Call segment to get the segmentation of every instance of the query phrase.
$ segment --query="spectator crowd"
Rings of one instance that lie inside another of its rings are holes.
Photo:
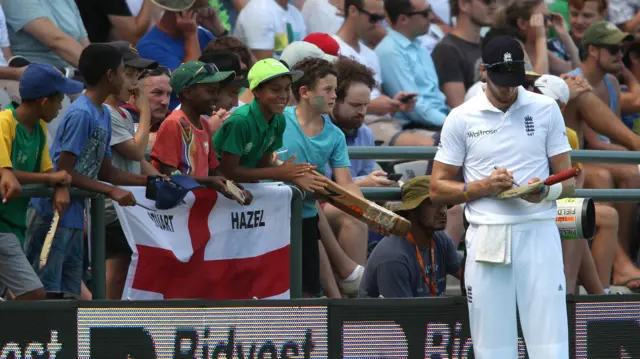
[[[419,160],[400,178],[390,175],[404,164],[349,159],[347,146],[438,146],[440,131],[450,111],[485,91],[488,65],[482,61],[483,42],[497,36],[516,38],[525,54],[526,90],[552,97],[561,110],[572,149],[640,151],[640,2],[634,0],[113,0],[0,0],[0,87],[4,91],[0,119],[0,282],[4,299],[91,299],[87,211],[84,201],[69,198],[69,186],[100,193],[106,196],[107,299],[121,299],[132,252],[113,205],[135,206],[135,197],[121,186],[146,186],[148,179],[182,174],[229,197],[227,182],[283,181],[322,195],[328,177],[359,197],[363,187],[402,187],[402,201],[382,204],[408,219],[414,228],[408,238],[375,235],[366,225],[331,204],[306,197],[303,204],[303,291],[307,297],[415,297],[445,295],[447,276],[462,277],[465,222],[463,206],[439,207],[429,201],[430,166]],[[580,284],[588,294],[608,294],[612,285],[640,292],[640,233],[638,203],[596,203],[596,231],[593,240],[562,241],[568,294],[574,293]],[[591,189],[640,188],[640,165],[576,162],[583,170],[576,186]],[[61,216],[47,263],[40,269],[40,253],[54,215]],[[53,198],[19,198],[22,185],[43,184],[54,188]]]

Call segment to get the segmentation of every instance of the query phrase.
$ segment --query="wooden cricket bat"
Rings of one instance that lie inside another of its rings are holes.
[[[549,177],[543,181],[539,181],[528,185],[510,189],[502,192],[497,195],[497,198],[503,199],[507,199],[517,197],[521,197],[527,194],[533,193],[541,190],[543,186],[550,186],[561,182],[579,175],[581,171],[581,169],[577,167],[572,168],[572,169],[555,174]]]
[[[325,187],[326,195],[322,194],[331,204],[357,219],[367,224],[371,231],[384,235],[388,233],[395,235],[404,237],[408,234],[411,228],[411,224],[408,220],[385,208],[371,201],[356,196],[352,194],[346,189],[335,182],[329,179]],[[284,162],[276,157],[275,164],[280,165]],[[315,175],[324,176],[316,171],[312,171]]]
[[[226,186],[230,193],[233,198],[241,204],[245,204],[246,200],[244,193],[233,181],[227,180],[226,181]]]
[[[53,217],[52,221],[51,226],[45,238],[40,256],[39,270],[41,270],[45,267],[50,251],[53,239],[56,232],[59,220],[59,215],[58,211],[55,211]]]

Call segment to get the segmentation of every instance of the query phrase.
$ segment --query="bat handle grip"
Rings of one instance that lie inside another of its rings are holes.
[[[553,175],[549,177],[544,181],[545,185],[550,186],[555,184],[577,176],[581,173],[581,169],[577,167],[573,168]]]

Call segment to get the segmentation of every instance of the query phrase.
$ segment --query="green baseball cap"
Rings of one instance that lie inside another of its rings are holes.
[[[163,9],[168,10],[174,12],[179,12],[184,11],[192,7],[196,0],[151,0],[152,3]]]
[[[183,64],[172,72],[170,81],[170,85],[177,94],[181,93],[186,88],[198,84],[207,84],[218,83],[226,81],[231,81],[235,79],[235,71],[219,71],[217,67],[213,64],[200,62],[201,61],[191,61]]]
[[[287,76],[291,77],[292,82],[298,81],[303,75],[303,71],[292,71],[285,65],[281,62],[272,58],[268,58],[259,61],[251,68],[248,74],[248,78],[250,90],[254,89],[263,83],[278,77]]]
[[[424,201],[430,197],[430,176],[418,176],[408,181],[402,186],[401,191],[402,203],[392,207],[390,209],[395,212],[402,211],[410,211],[420,206]]]
[[[634,36],[629,33],[621,31],[614,23],[604,21],[594,23],[588,27],[583,36],[583,43],[586,45],[617,45],[625,41],[634,41]]]

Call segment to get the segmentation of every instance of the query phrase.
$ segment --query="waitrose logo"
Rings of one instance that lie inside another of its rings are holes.
[[[476,138],[480,137],[497,133],[497,130],[493,129],[494,130],[480,130],[467,132],[467,136],[470,138]]]

